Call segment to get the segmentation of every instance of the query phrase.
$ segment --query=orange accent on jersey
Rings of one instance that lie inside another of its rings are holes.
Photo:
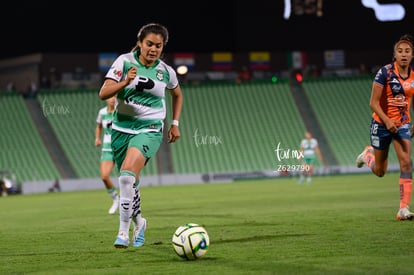
[[[397,127],[411,122],[410,113],[411,99],[414,94],[414,73],[411,69],[410,74],[407,79],[402,79],[399,74],[396,64],[395,62],[393,68],[394,66],[395,75],[398,79],[401,85],[404,90],[404,94],[399,94],[394,97],[390,84],[391,79],[388,77],[384,86],[377,82],[373,84],[383,87],[383,92],[380,100],[380,104],[382,108],[386,115],[394,121]],[[383,122],[376,113],[373,113],[372,116],[377,122],[382,123]],[[390,75],[388,71],[387,72],[388,76]]]

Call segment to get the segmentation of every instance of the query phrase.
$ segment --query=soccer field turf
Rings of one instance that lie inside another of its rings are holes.
[[[146,240],[144,247],[118,250],[113,247],[119,224],[119,215],[106,214],[111,201],[104,188],[100,190],[24,195],[14,195],[0,198],[1,213],[0,274],[207,274],[412,274],[414,267],[413,259],[414,221],[397,221],[396,216],[399,206],[398,173],[389,173],[383,178],[378,178],[370,174],[326,176],[314,176],[312,184],[299,186],[296,178],[238,181],[231,183],[170,186],[149,186],[141,188],[143,216],[149,221],[145,236]],[[204,225],[210,237],[210,245],[207,255],[195,261],[186,261],[176,255],[171,244],[172,235],[178,226],[188,222]]]

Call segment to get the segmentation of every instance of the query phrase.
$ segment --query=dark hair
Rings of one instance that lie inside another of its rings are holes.
[[[167,43],[169,38],[169,33],[166,27],[158,23],[150,23],[141,27],[137,35],[137,40],[142,42],[147,35],[151,33],[158,34],[162,36],[164,41],[164,47]],[[135,45],[132,50],[133,51],[137,50],[139,45]]]
[[[392,61],[394,62],[396,60],[395,57],[395,53],[399,44],[404,42],[409,44],[412,50],[414,51],[414,46],[413,48],[414,42],[413,44],[414,39],[412,35],[408,34],[403,34],[399,39],[394,45],[393,52],[393,56]]]
[[[413,48],[413,44],[414,40],[413,36],[409,34],[404,34],[404,36],[403,34],[395,44],[394,46],[394,50],[396,50],[397,46],[401,43],[404,42],[408,43],[413,50],[414,50]]]

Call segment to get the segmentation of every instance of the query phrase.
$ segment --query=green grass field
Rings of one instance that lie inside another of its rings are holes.
[[[389,173],[382,179],[369,174],[341,176],[314,176],[312,184],[299,186],[296,178],[247,181],[237,181],[232,183],[141,187],[143,214],[147,219],[146,243],[143,247],[118,250],[113,247],[119,224],[119,214],[111,216],[106,213],[111,202],[104,190],[8,196],[0,199],[1,238],[0,243],[0,274],[239,274],[414,274],[414,221],[397,221],[396,216],[399,205],[398,173]],[[171,244],[172,235],[178,226],[187,222],[199,223],[207,229],[210,237],[210,248],[205,257],[195,261],[186,261],[176,255]]]

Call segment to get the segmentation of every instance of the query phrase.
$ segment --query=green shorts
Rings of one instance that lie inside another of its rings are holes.
[[[315,163],[316,158],[314,157],[304,157],[303,161],[305,165],[306,164],[311,165]]]
[[[111,138],[112,142],[112,146],[115,162],[119,170],[120,169],[125,158],[128,147],[134,147],[140,150],[146,159],[146,164],[150,158],[154,156],[157,152],[162,142],[163,136],[162,132],[151,132],[136,134],[130,134],[112,130],[112,136]]]
[[[102,151],[101,156],[101,162],[106,161],[114,161],[114,156],[112,151]]]

